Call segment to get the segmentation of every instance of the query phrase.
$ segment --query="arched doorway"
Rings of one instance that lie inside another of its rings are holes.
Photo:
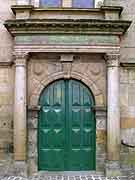
[[[96,124],[94,112],[91,110],[94,105],[94,99],[92,94],[86,86],[80,82],[75,80],[58,80],[49,85],[41,94],[39,102],[41,108],[39,112],[38,125],[38,170],[57,171],[68,171],[95,170],[96,138]]]

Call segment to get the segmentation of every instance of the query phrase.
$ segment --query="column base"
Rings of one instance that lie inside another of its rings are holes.
[[[112,177],[121,176],[122,172],[121,174],[120,163],[117,161],[107,161],[106,164],[106,176],[108,177]]]

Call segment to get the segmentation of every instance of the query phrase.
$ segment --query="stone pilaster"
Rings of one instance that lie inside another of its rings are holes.
[[[107,167],[106,172],[108,176],[117,175],[120,173],[118,166],[118,164],[120,157],[120,114],[119,95],[119,54],[111,53],[106,55],[107,65],[107,157],[108,163]],[[117,164],[117,166],[114,165]]]
[[[17,161],[22,161],[26,160],[26,127],[27,129],[26,124],[26,67],[28,55],[27,53],[16,53],[15,56],[15,84],[14,103],[14,159]]]

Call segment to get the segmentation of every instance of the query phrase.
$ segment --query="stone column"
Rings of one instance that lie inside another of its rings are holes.
[[[25,161],[26,159],[26,128],[27,130],[26,123],[26,66],[28,54],[27,53],[23,53],[23,54],[20,53],[15,55],[16,60],[15,61],[15,85],[14,104],[14,159],[17,161]]]
[[[106,55],[107,65],[107,159],[109,163],[109,165],[107,169],[107,174],[108,176],[115,175],[119,175],[120,173],[118,166],[120,157],[120,113],[119,94],[119,88],[120,84],[119,77],[119,54],[111,53]]]

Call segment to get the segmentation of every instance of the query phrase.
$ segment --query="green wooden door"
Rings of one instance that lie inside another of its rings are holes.
[[[60,80],[53,83],[45,89],[40,98],[39,102],[41,109],[39,113],[38,132],[38,170],[59,171],[72,171],[91,170],[95,170],[95,128],[95,119],[94,114],[91,108],[94,104],[93,98],[88,88],[78,81],[72,80]]]

